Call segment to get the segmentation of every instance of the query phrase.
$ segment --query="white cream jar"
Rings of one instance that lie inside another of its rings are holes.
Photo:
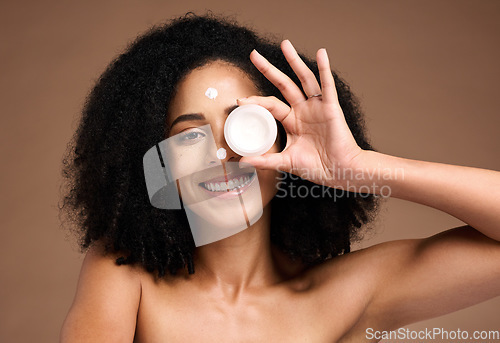
[[[233,110],[229,115],[225,122],[224,129],[224,133],[225,139],[229,147],[236,153],[242,156],[255,156],[262,155],[270,149],[276,140],[277,134],[277,127],[275,119],[267,109],[259,105],[253,104],[239,106]]]

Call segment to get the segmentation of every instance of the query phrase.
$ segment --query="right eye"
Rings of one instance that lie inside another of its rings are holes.
[[[195,144],[201,140],[206,136],[205,133],[200,130],[194,130],[190,129],[182,132],[176,135],[176,140],[179,144],[186,145],[190,145]]]

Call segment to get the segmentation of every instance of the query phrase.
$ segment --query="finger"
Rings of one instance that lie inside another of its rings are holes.
[[[274,66],[255,50],[254,49],[250,55],[251,61],[260,72],[273,84],[274,84],[283,95],[290,105],[293,105],[306,99],[304,95],[300,89],[289,77]]]
[[[321,94],[321,89],[316,78],[314,74],[308,67],[300,57],[295,49],[289,40],[284,40],[281,44],[281,48],[283,52],[286,59],[299,79],[306,95],[309,96],[317,94]]]
[[[259,156],[247,157],[249,156],[242,157],[239,162],[242,163],[247,163],[253,165],[256,169],[271,170],[279,170],[287,172],[291,171],[291,165],[290,161],[288,157],[289,156],[282,152],[280,153],[270,153]]]
[[[289,114],[290,114],[291,110],[289,106],[273,96],[261,97],[263,96],[250,96],[250,97],[238,99],[237,100],[238,105],[255,104],[259,105],[265,108],[270,111],[273,116],[279,121],[283,123],[287,119]],[[288,122],[291,120],[287,120],[287,124]]]
[[[317,55],[317,62],[321,81],[322,95],[323,101],[326,103],[338,103],[337,90],[336,92],[335,84],[330,65],[329,60],[326,50],[323,48],[318,50]]]

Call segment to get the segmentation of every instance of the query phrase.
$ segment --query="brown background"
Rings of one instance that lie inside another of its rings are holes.
[[[190,10],[203,13],[207,8],[219,13],[235,15],[241,23],[251,25],[260,32],[271,32],[291,40],[298,48],[312,57],[319,47],[327,47],[334,68],[349,82],[362,101],[374,145],[382,152],[404,157],[500,170],[499,110],[500,51],[499,47],[500,19],[500,1],[247,1],[237,6],[235,1],[119,1],[88,1],[70,4],[45,1],[2,2],[0,13],[1,160],[0,249],[0,342],[52,342],[57,340],[61,324],[71,304],[82,259],[74,243],[60,227],[57,208],[59,193],[61,157],[74,130],[85,97],[93,83],[113,57],[123,50],[128,42],[152,25]],[[378,231],[365,245],[385,240],[427,236],[460,224],[459,220],[433,209],[391,198],[377,222]],[[481,329],[499,329],[500,297],[452,314],[413,325],[410,328]]]

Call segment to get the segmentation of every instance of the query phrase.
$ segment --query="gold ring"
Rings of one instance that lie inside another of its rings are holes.
[[[319,93],[317,94],[316,94],[308,96],[308,98],[317,97],[323,96],[321,95],[323,94]]]

